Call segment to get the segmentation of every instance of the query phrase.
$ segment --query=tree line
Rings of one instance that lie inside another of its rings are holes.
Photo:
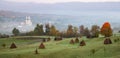
[[[83,25],[82,25],[78,27],[72,26],[73,25],[68,25],[68,28],[64,31],[60,32],[59,29],[58,31],[54,25],[47,24],[45,25],[45,32],[44,29],[43,30],[44,26],[41,24],[37,24],[33,31],[31,31],[24,33],[20,33],[19,29],[15,28],[12,30],[12,32],[14,35],[15,36],[42,36],[43,35],[54,36],[69,37],[73,37],[86,36],[88,38],[100,37],[99,36],[99,34],[101,34],[105,36],[105,37],[109,37],[112,36],[112,31],[113,33],[111,26],[109,22],[105,22],[102,26],[103,27],[101,27],[97,25],[92,25],[91,29],[88,29],[88,27],[86,27]]]

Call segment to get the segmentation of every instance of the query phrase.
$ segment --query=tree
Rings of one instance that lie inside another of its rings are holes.
[[[43,29],[43,25],[41,25],[37,24],[34,30],[35,35],[43,35],[44,33]]]
[[[84,29],[84,25],[82,25],[79,27],[80,31],[80,35],[83,35],[81,36],[85,35],[84,32],[85,34]]]
[[[16,36],[20,34],[20,33],[18,29],[14,28],[12,31],[12,33]]]
[[[99,37],[99,26],[95,25],[93,25],[91,29],[92,37]]]
[[[45,26],[45,34],[48,35],[49,35],[50,31],[50,26],[51,25],[47,24]]]
[[[39,28],[40,35],[43,35],[44,34],[43,25],[40,25],[40,30]]]
[[[112,31],[111,26],[109,22],[105,22],[102,27],[100,31],[102,35],[105,35],[103,36],[108,37],[112,36]]]
[[[78,28],[76,27],[75,26],[73,30],[74,32],[74,36],[78,36]]]
[[[66,34],[67,37],[73,37],[74,34],[72,25],[68,25],[68,28]]]
[[[92,37],[91,36],[90,32],[88,28],[85,28],[84,31],[85,36],[88,38]]]
[[[57,36],[58,32],[59,33],[58,29],[57,31],[54,25],[52,25],[50,29],[50,35],[55,36]]]

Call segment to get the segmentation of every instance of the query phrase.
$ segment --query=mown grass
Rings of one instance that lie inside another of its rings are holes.
[[[104,39],[103,37],[91,39],[86,39],[84,36],[83,38],[79,38],[80,41],[85,40],[86,44],[87,45],[82,47],[78,45],[80,44],[79,43],[73,44],[75,45],[69,44],[69,41],[72,39],[76,39],[74,38],[65,38],[64,40],[60,41],[53,41],[54,37],[51,37],[53,39],[49,42],[46,42],[44,43],[46,47],[46,49],[38,49],[38,47],[40,44],[39,40],[25,40],[15,39],[15,37],[12,38],[0,39],[0,45],[4,43],[8,46],[4,48],[1,45],[0,48],[0,58],[120,58],[120,41],[119,41],[115,43],[114,40],[114,39],[119,38],[120,38],[119,36],[115,36],[117,37],[111,37],[113,44],[108,45],[104,45],[103,43]],[[18,48],[14,49],[9,49],[10,45],[12,42],[16,42],[14,43],[16,44]],[[35,52],[34,52],[36,49],[37,47],[39,54],[35,54]],[[93,49],[95,50],[95,54],[92,54],[91,50]],[[48,37],[50,36],[41,36],[44,37]]]

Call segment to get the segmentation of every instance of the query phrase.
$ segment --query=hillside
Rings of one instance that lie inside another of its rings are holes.
[[[111,37],[111,39],[113,43],[114,44],[106,45],[103,44],[104,38],[102,37],[91,39],[86,39],[85,37],[79,38],[80,42],[81,40],[85,40],[86,44],[86,46],[80,47],[78,43],[74,44],[75,45],[69,44],[70,39],[76,39],[74,38],[67,38],[61,41],[53,41],[53,38],[55,37],[51,37],[52,39],[52,41],[48,42],[46,42],[44,43],[46,48],[44,49],[38,49],[38,47],[40,44],[41,43],[37,40],[22,40],[13,38],[5,39],[0,39],[0,44],[6,43],[8,45],[6,46],[8,47],[4,48],[0,46],[0,58],[9,58],[7,57],[12,58],[39,58],[37,57],[42,58],[120,58],[120,49],[119,51],[120,47],[120,41],[116,42],[114,42],[114,39],[120,38],[119,36],[114,36],[116,37]],[[10,45],[12,42],[16,42],[14,43],[16,44],[18,48],[14,49],[9,49]],[[39,54],[35,54],[35,52],[34,52],[36,49],[37,47]],[[92,49],[95,49],[95,53],[93,55],[92,52],[91,53]],[[47,37],[46,35],[45,37]]]
[[[112,29],[113,27],[114,32],[118,32],[120,29],[119,24],[120,26],[119,20],[120,22],[119,12],[104,12],[107,14],[105,14],[101,12],[78,12],[79,14],[80,15],[76,14],[73,12],[70,14],[74,13],[74,14],[74,15],[64,15],[48,14],[39,14],[31,13],[17,12],[11,11],[1,10],[0,13],[0,33],[7,34],[12,34],[11,32],[14,27],[18,28],[21,32],[26,32],[32,30],[33,30],[37,23],[40,24],[44,24],[49,23],[55,25],[57,29],[62,30],[60,31],[64,31],[67,27],[70,24],[74,26],[79,27],[81,25],[83,25],[90,28],[91,26],[95,24],[100,26],[105,22],[107,21],[111,23]],[[30,16],[31,18],[32,25],[30,26],[26,25],[22,25],[23,21],[24,23],[26,19],[26,16]]]

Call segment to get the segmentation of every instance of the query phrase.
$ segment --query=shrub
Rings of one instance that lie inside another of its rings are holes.
[[[114,42],[117,42],[117,39],[114,39]]]
[[[93,54],[95,54],[96,50],[95,52],[95,49],[92,49],[91,52]]]
[[[1,47],[4,47],[5,49],[6,45],[5,43],[1,45],[3,46]]]
[[[118,42],[119,40],[119,38],[115,39],[114,38],[114,42]]]

